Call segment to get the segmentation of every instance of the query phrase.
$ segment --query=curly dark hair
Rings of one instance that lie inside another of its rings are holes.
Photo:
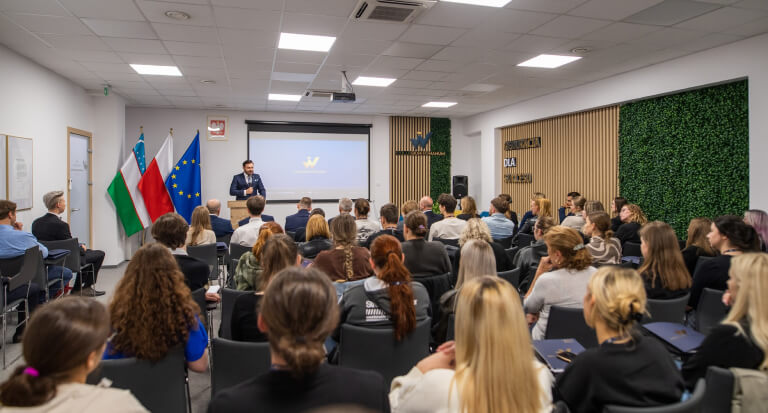
[[[187,341],[190,329],[198,326],[197,318],[200,310],[184,281],[184,277],[170,251],[159,243],[150,243],[142,247],[135,253],[128,266],[123,277],[117,285],[113,299],[109,306],[109,310],[115,335],[111,341],[114,350],[143,360],[158,361],[165,357],[169,350],[179,344]]]

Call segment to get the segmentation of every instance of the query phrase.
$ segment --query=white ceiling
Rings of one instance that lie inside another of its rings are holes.
[[[99,90],[107,83],[133,106],[192,108],[227,108],[258,111],[299,111],[338,113],[467,116],[753,36],[768,32],[768,0],[513,0],[503,9],[440,2],[418,16],[412,24],[382,23],[349,19],[358,0],[177,0],[173,2],[142,0],[0,0],[0,42],[87,89]],[[346,70],[351,80],[360,75],[393,77],[399,79],[388,88],[356,86],[357,103],[330,103],[327,98],[304,98],[299,102],[267,102],[267,93],[301,94],[308,89],[340,89],[340,70]],[[276,49],[280,31],[338,37],[329,54]],[[516,67],[518,63],[542,53],[568,53],[577,46],[592,49],[579,61],[554,70]],[[185,76],[179,78],[137,75],[127,64],[177,65]],[[446,109],[421,108],[422,103],[435,100],[457,101],[459,105]],[[193,16],[189,21],[171,20],[163,14],[170,10],[181,10]],[[201,80],[215,80],[215,84],[202,84]]]

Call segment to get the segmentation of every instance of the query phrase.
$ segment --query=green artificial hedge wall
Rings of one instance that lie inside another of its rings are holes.
[[[619,184],[621,195],[642,208],[649,220],[659,220],[669,223],[683,240],[691,218],[702,216],[712,218],[725,214],[741,215],[749,206],[749,158],[748,93],[747,80],[626,104],[620,108],[619,141]]]
[[[431,138],[431,151],[436,152],[444,152],[446,156],[431,156],[430,169],[430,195],[434,202],[433,210],[439,213],[439,209],[437,209],[437,198],[442,193],[451,193],[451,123],[449,118],[431,118],[430,122]]]

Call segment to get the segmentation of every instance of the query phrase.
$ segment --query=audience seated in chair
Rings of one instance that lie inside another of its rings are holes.
[[[208,409],[210,413],[225,412],[229,413],[252,412],[255,407],[264,412],[276,411],[294,413],[304,412],[325,406],[356,406],[376,412],[390,412],[386,394],[388,387],[381,375],[374,372],[349,369],[330,365],[325,362],[324,341],[337,324],[340,317],[334,289],[327,277],[316,270],[292,267],[282,271],[270,282],[263,299],[257,325],[269,338],[272,367],[269,372],[218,393],[211,401]]]
[[[555,226],[554,220],[550,217],[543,217],[535,221],[533,234],[535,241],[530,245],[520,249],[514,258],[512,267],[520,269],[519,278],[519,284],[522,291],[527,291],[534,274],[531,272],[531,268],[536,268],[540,262],[541,258],[547,256],[547,247],[544,240],[544,236]]]
[[[395,237],[401,242],[405,241],[402,231],[397,230],[398,213],[397,206],[391,203],[386,203],[380,209],[380,224],[383,229],[369,236],[365,241],[362,246],[369,248],[377,237],[381,235],[390,235]]]
[[[461,289],[467,282],[474,279],[486,275],[495,277],[497,273],[495,260],[491,246],[482,240],[474,239],[465,243],[461,248],[464,258],[461,262],[458,272],[458,278],[455,287],[441,296],[439,300],[440,318],[433,328],[433,335],[437,343],[442,343],[446,341],[446,334],[448,330],[448,324],[455,314],[456,300]]]
[[[614,218],[611,218],[611,229],[614,233],[618,231],[619,227],[623,224],[620,214],[624,206],[628,204],[628,201],[623,197],[617,197],[612,200],[611,207],[611,214]]]
[[[768,303],[768,255],[764,253],[746,253],[732,259],[729,271],[728,290],[724,298],[731,307],[730,311],[724,321],[718,326],[713,328],[695,353],[683,364],[682,373],[688,388],[693,388],[697,380],[704,377],[709,366],[728,368],[735,367],[760,370],[764,372],[768,369]]]
[[[585,245],[590,254],[593,258],[593,264],[621,264],[622,248],[620,241],[614,236],[613,232],[610,228],[610,219],[607,213],[598,210],[587,215],[583,228],[583,232],[585,236],[589,237],[589,243]]]
[[[764,252],[768,252],[768,213],[762,210],[754,209],[744,212],[744,222],[753,227],[756,231],[760,239],[761,251]]]
[[[235,341],[265,342],[268,338],[259,329],[257,323],[258,308],[269,283],[276,273],[290,266],[299,264],[301,259],[297,252],[297,246],[287,234],[276,234],[266,240],[261,253],[261,264],[263,271],[258,280],[259,284],[255,286],[255,293],[240,295],[235,301],[231,321],[231,339]]]
[[[560,225],[574,229],[581,232],[585,222],[583,215],[585,204],[586,206],[587,199],[581,196],[574,196],[571,202],[570,214],[561,221]]]
[[[261,263],[263,249],[267,240],[275,234],[284,234],[283,230],[276,222],[271,222],[261,225],[259,232],[259,236],[252,248],[250,252],[246,252],[241,255],[236,268],[234,278],[236,290],[251,291],[256,290],[261,283],[261,278],[263,269]]]
[[[339,200],[338,208],[339,216],[345,214],[349,215],[353,213],[354,206],[354,202],[349,198],[344,197]],[[329,228],[335,218],[335,217],[328,218],[328,222]]]
[[[530,205],[532,215],[520,229],[518,233],[528,234],[532,234],[534,225],[536,220],[542,217],[552,217],[552,211],[551,200],[544,198],[533,198]]]
[[[232,235],[230,243],[239,244],[245,246],[253,246],[258,238],[260,228],[265,222],[262,218],[262,213],[264,210],[266,202],[264,198],[259,195],[248,198],[246,202],[246,206],[248,210],[249,214],[248,222],[239,226]]]
[[[590,200],[586,202],[582,211],[582,218],[586,219],[589,214],[596,212],[605,212],[605,209],[601,201],[597,200]]]
[[[184,285],[184,278],[171,254],[166,247],[156,243],[143,245],[133,256],[115,290],[114,296],[109,306],[112,328],[115,333],[108,343],[104,353],[104,359],[115,359],[133,357],[143,360],[156,361],[163,359],[170,350],[179,345],[183,346],[188,368],[196,372],[205,372],[208,366],[208,356],[207,352],[208,338],[206,330],[200,318],[200,308],[192,297],[189,289]]]
[[[353,217],[348,214],[341,214],[333,219],[330,225],[331,233],[335,248],[320,252],[316,257],[312,265],[323,272],[330,280],[342,282],[360,280],[371,276],[374,272],[369,263],[370,253],[368,249],[356,245],[357,226]]]
[[[429,230],[434,223],[439,221],[443,219],[443,215],[439,214],[433,212],[433,205],[434,203],[431,197],[425,196],[420,199],[419,204],[419,209],[424,213],[427,218],[427,230]]]
[[[699,258],[700,257],[713,257],[717,254],[714,249],[710,244],[706,236],[710,231],[712,222],[709,218],[703,217],[698,217],[691,220],[687,230],[688,237],[686,241],[685,248],[681,251],[687,270],[692,278]]]
[[[459,293],[456,311],[456,340],[444,344],[433,354],[420,361],[408,374],[394,379],[389,396],[393,413],[434,412],[550,412],[552,408],[551,386],[553,379],[547,368],[535,359],[532,350],[520,351],[532,347],[517,292],[512,285],[496,277],[483,276],[466,282]],[[500,335],[500,325],[504,327],[504,333]]]
[[[52,241],[67,240],[73,238],[68,223],[58,217],[66,211],[66,202],[63,191],[54,191],[46,193],[43,197],[43,202],[49,212],[33,221],[31,229],[32,233],[39,241]],[[96,290],[94,286],[105,257],[105,251],[89,249],[82,243],[80,249],[80,259],[81,265],[92,264],[93,271],[78,272],[73,289],[74,293],[88,296],[101,296],[106,292]],[[48,270],[58,273],[58,269],[52,269]],[[81,287],[81,276],[83,291],[78,291]]]
[[[468,196],[461,198],[460,204],[462,213],[456,216],[458,218],[466,221],[472,218],[480,218],[480,215],[478,213],[476,203],[473,197]]]
[[[311,205],[312,201],[310,197],[302,197],[296,206],[298,211],[295,214],[287,216],[285,222],[285,231],[295,232],[297,229],[306,227],[306,225],[310,216],[310,212],[312,209]]]
[[[584,318],[589,326],[595,329],[600,346],[588,349],[576,357],[557,380],[555,398],[564,401],[573,413],[588,412],[601,412],[604,406],[611,404],[624,406],[647,407],[679,402],[684,389],[682,378],[671,357],[661,343],[654,339],[645,337],[633,330],[645,311],[646,299],[643,281],[636,271],[615,266],[603,266],[589,280],[587,291],[583,298]]]
[[[538,268],[524,301],[529,324],[535,323],[532,333],[533,340],[540,340],[544,338],[550,307],[554,305],[569,308],[582,308],[584,295],[590,278],[597,270],[591,266],[592,258],[584,245],[580,234],[573,229],[560,226],[555,226],[544,237],[549,256],[541,258]]]
[[[212,229],[217,237],[221,237],[230,234],[234,232],[230,220],[224,219],[219,217],[221,206],[221,202],[217,199],[211,199],[206,203],[206,207],[208,210]]]
[[[615,235],[621,242],[623,247],[626,242],[640,243],[639,229],[648,222],[645,215],[638,205],[632,204],[627,204],[622,207],[619,216],[623,224],[615,231]]]
[[[560,225],[564,222],[566,218],[572,216],[577,215],[573,209],[573,200],[582,195],[579,192],[574,191],[567,193],[566,200],[563,205],[558,208],[558,219],[561,224]]]
[[[470,219],[464,229],[459,239],[459,243],[460,247],[471,240],[475,239],[487,242],[492,248],[495,259],[497,273],[514,269],[511,258],[507,254],[502,245],[494,241],[491,237],[490,230],[483,220],[479,219]],[[460,267],[461,255],[461,250],[457,251],[454,259],[453,274],[457,276]]]
[[[298,248],[299,254],[304,258],[310,260],[314,260],[319,253],[333,248],[333,242],[330,240],[331,236],[328,225],[322,214],[311,215],[307,223],[305,232],[307,241],[300,244]]]
[[[516,227],[514,222],[507,218],[505,214],[509,207],[508,201],[501,197],[496,197],[491,202],[489,209],[490,216],[482,218],[482,221],[488,226],[492,239],[503,239],[511,237],[516,233]]]
[[[158,218],[153,224],[151,228],[151,235],[158,242],[170,250],[182,273],[186,284],[191,291],[206,287],[209,282],[210,269],[208,264],[196,258],[187,255],[185,243],[188,231],[188,226],[183,217],[176,213],[167,213]]]
[[[404,226],[405,218],[410,212],[419,210],[419,204],[414,200],[408,200],[401,205],[400,217],[399,221],[397,225],[397,230],[404,234]]]
[[[682,297],[690,292],[691,278],[685,266],[675,232],[668,224],[658,221],[654,221],[643,226],[640,231],[641,243],[641,249],[644,260],[638,270],[644,282],[647,299],[670,299]]]
[[[371,235],[383,229],[380,223],[370,219],[368,217],[370,210],[370,204],[365,198],[359,198],[355,201],[354,208],[355,222],[357,229],[356,239],[358,244],[362,246]]]
[[[404,236],[406,241],[402,243],[402,249],[405,256],[404,265],[411,274],[428,275],[437,275],[447,273],[451,271],[451,262],[445,247],[441,242],[435,241],[426,241],[425,236],[427,233],[427,218],[425,214],[420,211],[412,211],[405,217]]]
[[[528,220],[535,216],[532,210],[533,202],[538,199],[546,198],[546,195],[540,192],[535,192],[530,199],[531,203],[531,209],[525,212],[518,226],[519,230],[523,228]]]
[[[455,216],[456,200],[451,194],[443,193],[438,198],[438,203],[441,214],[445,217],[431,226],[429,231],[428,240],[432,241],[436,239],[458,239],[463,229],[466,225],[466,221],[459,219]]]
[[[86,378],[90,372],[97,368],[111,331],[109,315],[103,304],[83,297],[66,297],[41,307],[30,321],[24,337],[23,350],[24,364],[17,367],[0,387],[0,402],[3,406],[3,411],[43,411],[109,412],[132,413],[148,412],[129,391],[110,388],[106,385],[95,386],[86,384]]]
[[[707,237],[711,246],[721,254],[699,266],[693,276],[693,282],[689,304],[690,308],[696,308],[701,294],[704,288],[710,288],[723,291],[727,289],[727,281],[729,277],[730,262],[733,257],[746,252],[759,252],[759,237],[754,228],[744,223],[740,216],[726,215],[715,219],[711,226]]]
[[[302,243],[307,241],[306,234],[306,225],[295,229],[294,234],[294,241]],[[321,208],[315,208],[310,211],[309,216],[310,218],[315,215],[320,215],[325,220],[325,211]],[[326,227],[329,225],[326,221]]]
[[[518,223],[518,218],[516,212],[512,210],[512,199],[511,195],[504,193],[498,195],[498,197],[504,199],[507,203],[508,208],[504,215],[513,222],[516,228],[519,228]]]
[[[187,246],[193,246],[211,244],[216,243],[216,234],[213,232],[210,220],[210,215],[208,209],[202,206],[197,206],[193,211],[191,218],[191,224],[187,233],[185,244]]]

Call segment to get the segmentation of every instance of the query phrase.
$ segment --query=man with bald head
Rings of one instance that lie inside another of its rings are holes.
[[[211,224],[212,229],[217,237],[225,236],[234,232],[230,221],[219,217],[221,206],[221,202],[216,199],[211,199],[207,202],[206,206],[209,211]]]
[[[419,202],[419,207],[422,212],[427,216],[427,226],[428,232],[431,227],[433,223],[443,220],[443,215],[434,213],[432,210],[433,204],[433,199],[429,196],[423,196]]]

